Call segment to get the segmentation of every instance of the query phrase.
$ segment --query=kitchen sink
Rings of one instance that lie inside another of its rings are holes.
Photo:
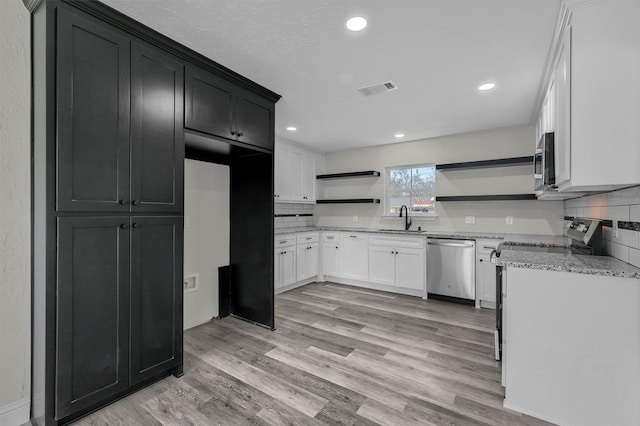
[[[424,232],[424,230],[412,229],[408,230],[396,229],[378,229],[378,231],[385,232],[416,232],[414,233]]]

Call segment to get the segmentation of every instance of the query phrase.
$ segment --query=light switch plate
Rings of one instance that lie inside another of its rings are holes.
[[[185,275],[183,281],[183,289],[185,293],[190,292],[198,291],[199,287],[199,274],[188,274],[190,275]]]
[[[465,223],[468,224],[475,224],[475,216],[466,216],[465,219]]]
[[[509,225],[513,225],[513,216],[507,216],[506,219],[506,224]]]
[[[358,222],[358,216],[354,215],[352,218],[352,220],[354,223]]]

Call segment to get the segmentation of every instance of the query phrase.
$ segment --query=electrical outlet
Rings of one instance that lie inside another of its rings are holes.
[[[186,275],[183,280],[183,288],[184,292],[193,292],[198,290],[199,286],[199,275],[197,274],[189,274],[191,275]]]
[[[352,218],[352,222],[356,223],[357,221],[358,223],[358,216],[356,215],[355,214]]]
[[[506,224],[509,225],[513,225],[513,216],[507,216],[506,219]]]
[[[465,219],[465,223],[468,224],[475,224],[475,216],[466,216]]]

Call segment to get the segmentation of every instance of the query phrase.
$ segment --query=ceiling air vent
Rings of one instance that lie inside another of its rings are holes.
[[[398,89],[398,86],[392,81],[387,81],[356,89],[361,93],[366,96],[370,96]]]

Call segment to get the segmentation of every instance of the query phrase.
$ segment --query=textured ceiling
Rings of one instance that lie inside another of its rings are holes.
[[[485,129],[530,123],[550,46],[560,5],[559,0],[170,0],[102,0],[107,4],[283,96],[277,105],[275,133],[320,151],[328,151],[426,138]],[[371,97],[364,97],[356,88],[392,79],[400,89]],[[355,34],[344,28],[345,21],[354,14],[366,17],[369,23],[364,31]],[[487,93],[477,92],[476,87],[484,81],[496,81],[497,88]],[[400,141],[393,136],[397,131],[406,134]],[[288,132],[285,127],[297,126],[298,132]]]

